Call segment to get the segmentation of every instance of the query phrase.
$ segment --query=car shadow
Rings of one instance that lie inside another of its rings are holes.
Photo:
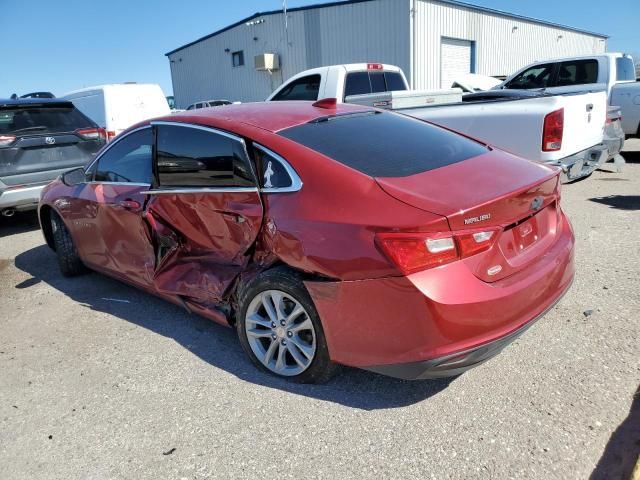
[[[589,480],[622,479],[630,478],[636,462],[640,462],[640,385],[634,395],[628,416],[612,434],[599,461]]]
[[[611,208],[623,210],[640,210],[640,195],[610,195],[612,196],[590,198],[589,201],[602,204],[607,205]]]
[[[257,369],[242,350],[234,330],[217,324],[197,315],[193,315],[170,303],[97,273],[91,273],[86,276],[73,278],[63,277],[59,271],[55,255],[47,246],[41,245],[18,255],[15,259],[15,266],[32,277],[18,284],[14,288],[27,288],[40,282],[44,282],[91,310],[108,313],[116,317],[172,339],[212,366],[226,371],[245,381],[272,388],[365,410],[389,409],[408,406],[432,397],[447,388],[453,378],[425,381],[404,381],[353,368],[344,367],[340,373],[325,385],[298,384],[272,376]]]
[[[34,209],[33,211],[17,212],[11,217],[0,216],[0,238],[16,234],[30,232],[40,228],[36,211]]]

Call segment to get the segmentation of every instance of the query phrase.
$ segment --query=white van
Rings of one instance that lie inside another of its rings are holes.
[[[141,121],[151,118],[170,114],[170,108],[160,86],[155,84],[122,83],[124,84],[112,84],[90,87],[66,93],[62,98],[70,101],[83,113],[107,131],[107,139],[110,140],[127,128]]]

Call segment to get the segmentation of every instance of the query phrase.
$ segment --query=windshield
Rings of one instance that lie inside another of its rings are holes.
[[[33,106],[13,106],[0,109],[0,135],[4,134],[51,133],[69,132],[82,128],[94,127],[95,125],[86,117],[76,109],[72,107],[57,106],[53,107]]]
[[[324,117],[313,122],[282,130],[279,134],[372,177],[400,177],[409,176],[452,164],[486,153],[489,149],[482,144],[450,131],[410,117],[389,112],[364,111],[359,113]]]

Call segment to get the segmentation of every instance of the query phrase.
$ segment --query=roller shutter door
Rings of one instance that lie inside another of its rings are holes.
[[[450,88],[455,78],[461,75],[471,73],[472,44],[470,41],[446,38],[443,37],[441,47],[441,88]]]

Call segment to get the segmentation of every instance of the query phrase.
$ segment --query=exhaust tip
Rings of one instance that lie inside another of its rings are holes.
[[[1,212],[2,216],[7,217],[11,217],[15,215],[16,211],[16,210],[12,208],[7,208],[9,209],[6,209]]]

